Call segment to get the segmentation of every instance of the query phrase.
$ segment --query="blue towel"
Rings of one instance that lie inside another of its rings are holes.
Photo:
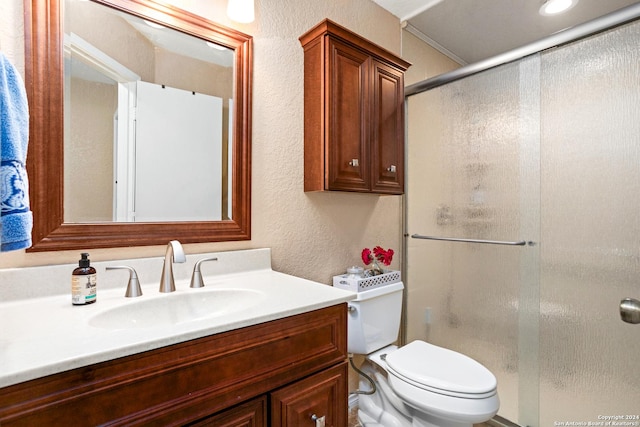
[[[22,78],[4,54],[0,51],[0,129],[1,133],[0,156],[0,200],[1,204],[0,225],[0,248],[2,252],[27,248],[31,246],[32,214],[30,210],[28,180],[25,165],[26,160],[29,134],[29,114],[25,88]]]

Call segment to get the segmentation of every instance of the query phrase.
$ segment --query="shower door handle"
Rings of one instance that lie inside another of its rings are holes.
[[[625,322],[633,324],[640,324],[640,301],[632,298],[626,298],[621,301],[620,306],[620,313],[621,319]]]

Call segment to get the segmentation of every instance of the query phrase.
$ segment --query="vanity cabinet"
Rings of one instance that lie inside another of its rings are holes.
[[[325,417],[325,426],[346,427],[347,417],[346,303],[222,333],[44,377],[0,389],[0,423],[3,427],[46,425],[174,426],[179,425],[202,426],[315,426],[312,416]]]
[[[348,191],[387,194],[403,194],[404,187],[404,73],[411,64],[330,20],[325,20],[299,38],[304,50],[304,191]]]
[[[282,388],[271,394],[271,419],[273,427],[322,425],[329,426],[346,426],[346,420],[345,415],[347,402],[342,392],[347,386],[347,362]]]
[[[245,403],[192,423],[188,424],[189,427],[261,427],[269,425],[267,421],[267,396],[262,396]]]

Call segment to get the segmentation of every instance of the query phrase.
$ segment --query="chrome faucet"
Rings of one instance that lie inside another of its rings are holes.
[[[201,263],[209,261],[216,261],[219,259],[216,257],[212,257],[210,258],[205,258],[197,261],[194,267],[190,284],[190,288],[197,288],[204,287],[204,284],[201,272],[201,266],[200,268]]]
[[[167,245],[161,278],[159,291],[164,293],[175,292],[175,283],[172,266],[173,262],[180,263],[186,262],[186,258],[182,247],[179,241],[175,240],[171,240]]]
[[[133,267],[122,265],[124,266],[107,266],[105,270],[126,269],[130,271],[130,275],[125,294],[125,297],[129,298],[132,297],[137,297],[142,295],[142,292],[137,274],[137,273]]]

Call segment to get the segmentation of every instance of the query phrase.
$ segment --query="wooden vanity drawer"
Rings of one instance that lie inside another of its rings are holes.
[[[76,426],[89,425],[181,425],[203,418],[343,362],[346,358],[346,303],[335,306],[190,341],[45,377],[0,389],[0,422],[1,426],[70,425]]]
[[[267,395],[263,395],[250,401],[231,408],[193,423],[188,424],[188,427],[262,427],[268,425],[267,404]]]

